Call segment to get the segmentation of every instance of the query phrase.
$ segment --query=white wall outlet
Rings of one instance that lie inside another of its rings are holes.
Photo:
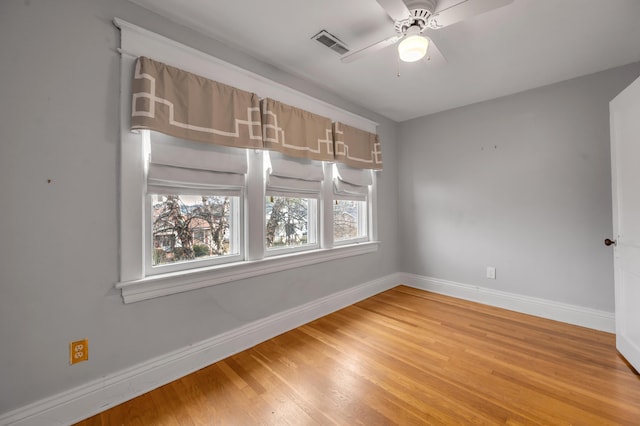
[[[491,266],[488,266],[486,269],[486,277],[489,279],[496,279],[496,268]]]

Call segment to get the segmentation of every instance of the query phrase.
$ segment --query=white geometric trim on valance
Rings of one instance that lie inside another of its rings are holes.
[[[330,119],[279,102],[268,98],[262,101],[262,115],[263,139],[265,148],[279,152],[292,157],[305,158],[323,161],[334,161],[332,126]]]
[[[335,160],[343,163],[355,168],[359,168],[379,170],[382,169],[382,159],[381,146],[377,135],[337,122],[333,124],[333,129],[335,156]]]
[[[185,139],[220,145],[248,148],[263,148],[259,102],[257,95],[207,79],[144,57],[139,57],[136,63],[132,85],[132,100],[131,129],[149,129]]]

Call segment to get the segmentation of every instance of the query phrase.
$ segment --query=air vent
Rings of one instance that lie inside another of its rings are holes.
[[[311,38],[314,39],[325,46],[329,48],[340,55],[343,55],[349,51],[345,44],[338,39],[338,38],[324,30],[323,30],[318,33]]]

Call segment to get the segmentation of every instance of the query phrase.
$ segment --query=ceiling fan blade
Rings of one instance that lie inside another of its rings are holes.
[[[424,34],[422,35],[429,39],[429,44],[427,54],[422,60],[428,64],[432,67],[436,67],[444,64],[447,62],[444,56],[433,41],[433,40]]]
[[[443,2],[442,9],[436,10],[429,24],[429,28],[437,29],[445,27],[472,17],[507,5],[513,2],[513,0],[452,0],[454,1]]]
[[[395,43],[403,37],[400,35],[395,35],[386,39],[373,44],[356,51],[351,52],[346,54],[341,57],[341,61],[344,63],[348,63],[358,59],[363,56],[370,53],[380,50],[386,47]]]
[[[376,0],[379,4],[387,13],[393,21],[397,21],[406,19],[410,17],[410,11],[402,0]]]

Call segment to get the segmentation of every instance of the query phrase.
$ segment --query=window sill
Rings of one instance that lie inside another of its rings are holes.
[[[379,242],[365,242],[325,249],[320,249],[276,256],[254,261],[247,261],[210,267],[150,276],[137,280],[116,283],[115,287],[121,289],[123,299],[126,304],[187,291],[216,285],[295,268],[377,251]]]

